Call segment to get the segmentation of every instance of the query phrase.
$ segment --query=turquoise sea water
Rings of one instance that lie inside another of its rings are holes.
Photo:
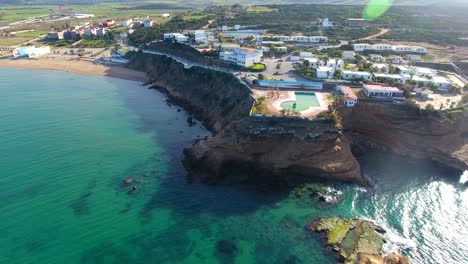
[[[348,185],[330,185],[343,194],[338,205],[325,205],[307,196],[297,198],[294,194],[273,192],[266,187],[256,188],[244,186],[208,186],[186,178],[181,162],[183,148],[190,146],[192,140],[210,134],[199,125],[191,127],[186,124],[187,114],[175,106],[168,106],[163,95],[132,82],[97,76],[85,76],[48,71],[0,69],[0,202],[0,263],[262,263],[333,263],[334,257],[324,249],[317,235],[307,232],[304,227],[310,221],[320,216],[357,216],[371,219],[387,228],[388,250],[399,248],[417,263],[468,263],[468,191],[459,184],[459,176],[424,162],[414,162],[391,155],[370,153],[362,157],[363,169],[377,184],[374,191]],[[138,181],[127,187],[121,181],[131,177]],[[137,191],[129,193],[129,186],[137,186]]]
[[[304,111],[310,108],[311,107],[320,107],[320,104],[315,94],[316,93],[307,93],[295,92],[296,101],[287,101],[280,104],[281,108],[283,109],[295,110],[299,112]],[[296,104],[296,109],[292,109],[294,104]]]

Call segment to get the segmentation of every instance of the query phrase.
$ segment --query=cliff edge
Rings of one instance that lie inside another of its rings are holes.
[[[417,108],[410,105],[369,101],[361,100],[354,108],[340,108],[340,115],[345,133],[350,140],[358,144],[362,144],[364,139],[385,146],[394,152],[398,154],[417,159],[427,159],[461,171],[468,170],[468,113],[464,111],[451,110],[443,112],[429,111]]]

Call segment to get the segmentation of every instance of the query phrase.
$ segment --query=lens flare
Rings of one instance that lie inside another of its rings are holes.
[[[363,12],[363,18],[370,21],[373,21],[377,19],[387,12],[387,10],[392,6],[393,0],[369,0],[369,1],[366,7]]]

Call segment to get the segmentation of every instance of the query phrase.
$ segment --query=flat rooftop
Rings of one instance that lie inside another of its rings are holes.
[[[344,93],[346,99],[348,99],[353,100],[359,98],[356,95],[349,86],[340,86],[341,91]]]
[[[374,84],[370,85],[364,85],[364,89],[365,88],[370,91],[388,91],[397,92],[401,92],[401,90],[400,90],[396,87],[385,85]]]

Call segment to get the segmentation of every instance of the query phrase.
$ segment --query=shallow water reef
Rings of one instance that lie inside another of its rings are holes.
[[[382,247],[386,243],[382,235],[386,230],[370,221],[356,218],[351,218],[343,219],[334,217],[332,218],[321,218],[308,224],[308,230],[319,232],[325,235],[325,244],[338,254],[338,263],[352,264],[356,263],[361,264],[408,264],[412,262],[406,257],[396,253],[386,256],[382,256]]]

